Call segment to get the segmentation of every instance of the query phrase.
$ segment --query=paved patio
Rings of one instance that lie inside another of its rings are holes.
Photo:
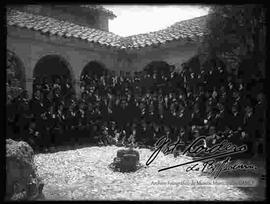
[[[166,171],[158,172],[158,170],[172,165],[187,162],[192,159],[180,156],[175,159],[172,154],[166,156],[161,153],[151,165],[147,167],[146,166],[134,173],[125,173],[113,172],[107,167],[113,160],[119,147],[111,146],[105,147],[87,147],[74,150],[59,151],[54,153],[38,154],[35,157],[35,162],[37,166],[39,175],[44,179],[45,186],[43,191],[45,200],[228,200],[263,200],[265,188],[261,180],[259,187],[237,187],[230,185],[214,185],[211,176],[203,174],[200,172],[186,172],[186,166],[176,168]],[[152,153],[149,149],[138,149],[140,156],[140,162],[144,165]],[[216,181],[227,183],[228,178],[224,177],[217,177]],[[207,183],[210,185],[200,185],[190,184],[193,182]]]

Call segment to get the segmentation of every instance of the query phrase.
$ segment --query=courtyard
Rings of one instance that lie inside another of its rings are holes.
[[[140,161],[143,167],[134,173],[127,173],[113,172],[108,166],[113,160],[119,147],[113,146],[105,146],[103,147],[85,147],[72,150],[58,151],[54,153],[39,154],[35,155],[35,163],[37,167],[37,171],[45,183],[43,191],[44,196],[43,200],[172,200],[212,200],[216,201],[225,200],[241,201],[248,200],[264,200],[265,184],[263,180],[259,180],[259,185],[255,187],[237,187],[230,185],[179,185],[179,181],[197,181],[203,183],[210,183],[214,180],[208,175],[204,175],[200,172],[186,172],[186,167],[184,166],[160,172],[157,170],[176,164],[191,161],[191,158],[181,155],[175,158],[171,154],[166,156],[161,152],[157,159],[149,166],[144,165],[152,152],[148,149],[137,149],[140,154]],[[219,181],[226,181],[228,178],[222,176],[215,179]],[[257,175],[263,174],[263,168],[258,168]],[[262,163],[255,165],[263,167]]]
[[[7,200],[105,200],[169,200],[192,201],[258,201],[265,200],[266,174],[265,168],[266,146],[266,116],[267,102],[263,88],[265,83],[266,35],[266,8],[262,5],[189,5],[185,6],[173,5],[169,6],[153,5],[121,6],[79,5],[7,5],[6,88],[7,92],[6,99],[6,150],[6,196]],[[219,161],[227,161],[232,153],[232,159],[257,168],[251,169],[233,167],[217,176],[208,172],[203,172],[198,166],[205,166],[205,161],[193,161],[208,155],[217,156]],[[148,161],[154,153],[157,142],[165,136],[171,141],[177,141],[179,148],[167,155],[160,153],[152,163]],[[184,155],[180,153],[202,135],[197,149]],[[133,166],[136,172],[128,173],[113,171],[111,167],[121,171],[128,166]],[[120,157],[121,150],[133,146],[135,151],[129,149]],[[156,22],[161,25],[155,28],[150,27]],[[126,23],[117,27],[116,22]],[[150,19],[149,25],[141,25]],[[193,170],[191,163],[198,165]],[[134,29],[132,33],[121,33]],[[162,25],[162,19],[168,19]],[[214,151],[206,150],[213,147]],[[231,150],[226,152],[219,149]],[[132,19],[133,14],[138,17]]]

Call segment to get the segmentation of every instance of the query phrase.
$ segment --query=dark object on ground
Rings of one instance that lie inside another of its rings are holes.
[[[6,200],[35,200],[42,196],[42,192],[44,184],[36,173],[36,168],[34,164],[33,158],[34,154],[33,149],[27,143],[22,141],[18,142],[10,139],[6,139]]]
[[[122,149],[117,151],[117,157],[115,157],[113,163],[109,165],[112,169],[117,171],[124,172],[133,172],[139,169],[141,165],[139,163],[139,152],[131,148],[127,149]]]

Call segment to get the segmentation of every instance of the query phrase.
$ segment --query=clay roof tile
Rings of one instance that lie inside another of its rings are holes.
[[[12,9],[9,9],[7,17],[7,24],[11,26],[15,26],[24,27],[28,29],[33,29],[40,32],[44,33],[49,33],[53,35],[57,35],[67,37],[72,37],[85,40],[107,46],[120,48],[121,49],[132,48],[132,47],[136,48],[154,45],[157,44],[163,44],[169,41],[176,40],[174,39],[180,40],[185,39],[198,41],[198,37],[202,36],[205,30],[206,16],[204,16],[193,19],[178,22],[167,28],[158,31],[142,34],[125,37],[122,37],[110,32],[102,31],[97,29],[91,28],[84,26],[77,25],[73,23],[44,16],[33,14]]]

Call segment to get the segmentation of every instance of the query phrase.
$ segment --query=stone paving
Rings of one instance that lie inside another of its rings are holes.
[[[189,157],[181,156],[175,158],[171,155],[165,155],[161,152],[154,162],[149,166],[144,165],[152,153],[149,149],[137,149],[140,154],[140,162],[145,166],[134,173],[127,173],[113,172],[108,166],[113,160],[119,147],[111,146],[105,147],[89,147],[73,150],[54,152],[56,153],[38,154],[35,157],[35,161],[39,174],[44,180],[45,185],[43,191],[45,200],[228,200],[264,200],[264,194],[265,188],[262,183],[257,187],[241,188],[230,185],[191,185],[192,181],[211,184],[214,179],[208,175],[205,175],[200,172],[186,172],[186,167],[183,166],[165,171],[158,172],[159,169],[186,162],[191,161]],[[216,180],[226,182],[227,178],[218,177]],[[189,182],[189,185],[183,185],[183,182]]]

